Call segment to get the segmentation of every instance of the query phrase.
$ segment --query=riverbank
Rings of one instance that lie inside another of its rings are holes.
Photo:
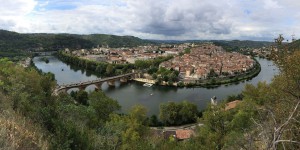
[[[250,70],[246,72],[235,76],[219,78],[216,77],[208,79],[196,80],[181,80],[177,82],[168,83],[168,82],[163,81],[159,83],[155,80],[152,80],[144,78],[139,78],[135,81],[146,83],[148,83],[155,84],[163,86],[182,87],[197,87],[212,88],[217,87],[221,85],[226,85],[234,83],[238,83],[238,82],[246,80],[250,80],[258,75],[261,71],[261,66],[259,62],[255,59],[254,59],[256,62],[254,67]]]
[[[213,78],[205,80],[199,80],[194,83],[188,83],[186,84],[190,84],[203,87],[212,87],[227,84],[236,83],[245,80],[249,80],[255,77],[259,74],[261,70],[261,66],[259,62],[254,58],[255,62],[256,62],[254,67],[250,70],[247,72],[234,76],[222,78]]]
[[[135,81],[145,83],[155,84],[155,80],[146,79],[144,78],[134,78],[136,79],[132,79]]]

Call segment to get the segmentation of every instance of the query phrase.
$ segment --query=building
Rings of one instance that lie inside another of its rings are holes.
[[[240,100],[236,100],[225,104],[225,111],[232,109],[236,107],[237,107],[237,105],[242,101]]]
[[[179,140],[184,140],[189,139],[196,134],[195,133],[193,130],[187,129],[179,129],[177,130],[176,131],[176,139]]]

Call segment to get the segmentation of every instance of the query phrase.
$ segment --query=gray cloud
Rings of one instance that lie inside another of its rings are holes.
[[[158,34],[168,36],[179,36],[187,34],[195,34],[195,32],[203,32],[213,34],[230,34],[231,30],[231,23],[226,21],[222,14],[224,14],[223,10],[227,10],[223,7],[230,7],[225,3],[222,5],[215,5],[210,3],[209,1],[205,0],[200,3],[196,0],[189,0],[189,2],[181,0],[171,3],[166,3],[169,1],[162,2],[158,4],[156,3],[150,3],[144,0],[140,1],[140,5],[135,3],[133,5],[129,5],[132,11],[131,13],[135,14],[135,22],[132,22],[132,26],[134,31],[153,34]],[[148,8],[142,7],[143,5]]]
[[[92,0],[88,1],[82,0],[67,1],[63,0],[44,1],[26,0],[20,0],[8,1],[0,0],[0,28],[22,32],[42,32],[59,33],[63,32],[83,34],[100,33],[138,36],[142,38],[153,39],[175,39],[179,40],[192,39],[257,39],[267,39],[271,40],[280,33],[287,35],[296,34],[300,34],[300,13],[298,10],[300,3],[296,0],[221,0],[217,1],[205,0],[150,0]]]

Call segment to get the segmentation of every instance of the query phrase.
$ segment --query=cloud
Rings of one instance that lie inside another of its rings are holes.
[[[0,9],[1,17],[6,16],[20,16],[25,15],[31,12],[35,6],[36,6],[37,2],[33,0],[14,0],[12,1],[0,0],[1,6],[0,4]]]
[[[32,12],[32,11],[37,4],[37,2],[33,0],[18,0],[10,1],[0,0],[1,5],[0,6],[0,28],[11,30],[14,30],[14,26],[15,27],[22,22],[23,22],[25,16]]]
[[[124,35],[132,35],[148,39],[175,39],[179,40],[192,39],[248,39],[258,40],[265,39],[272,40],[276,34],[282,33],[288,35],[300,33],[300,13],[298,9],[300,5],[296,0],[223,0],[216,1],[204,0],[161,0],[157,1],[141,0],[92,0],[88,1],[82,0],[41,0],[37,1],[33,0],[20,0],[8,1],[0,0],[0,28],[23,32],[75,33],[80,34],[100,33]]]
[[[128,6],[131,14],[134,14],[134,22],[130,25],[134,31],[146,33],[162,35],[171,36],[181,36],[193,34],[196,32],[204,32],[212,34],[229,34],[231,31],[231,25],[229,21],[225,21],[227,16],[223,16],[224,13],[222,8],[227,6],[227,3],[222,3],[225,5],[216,5],[207,0],[202,1],[200,2],[196,0],[178,0],[175,2],[169,3],[170,1],[166,0],[161,1],[158,3],[154,3],[150,1],[144,0],[137,1],[133,0],[128,3]]]

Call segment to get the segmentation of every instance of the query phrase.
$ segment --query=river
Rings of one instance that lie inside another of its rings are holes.
[[[121,84],[117,82],[115,87],[109,87],[105,82],[102,86],[102,91],[108,96],[118,101],[122,108],[121,112],[126,113],[133,105],[140,104],[145,106],[148,110],[148,116],[153,114],[158,115],[159,111],[159,107],[160,103],[171,101],[178,102],[185,100],[195,103],[198,106],[199,110],[203,110],[210,101],[210,97],[216,96],[218,101],[219,101],[225,98],[229,95],[237,94],[241,93],[243,89],[246,84],[252,84],[256,85],[260,81],[265,81],[268,83],[270,83],[273,77],[279,72],[278,68],[274,65],[272,61],[266,59],[258,58],[257,59],[261,65],[261,72],[255,77],[248,81],[246,81],[228,85],[222,85],[216,88],[201,88],[197,87],[193,88],[181,88],[160,86],[144,87],[142,83],[132,82]],[[86,71],[77,67],[71,66],[61,61],[54,56],[47,56],[49,60],[49,63],[45,63],[44,61],[40,60],[40,57],[35,57],[33,61],[38,69],[40,69],[44,72],[50,72],[54,74],[58,84],[66,84],[83,81],[88,81],[96,79],[100,77],[92,73]],[[91,91],[96,87],[93,85],[87,87],[86,91]]]

